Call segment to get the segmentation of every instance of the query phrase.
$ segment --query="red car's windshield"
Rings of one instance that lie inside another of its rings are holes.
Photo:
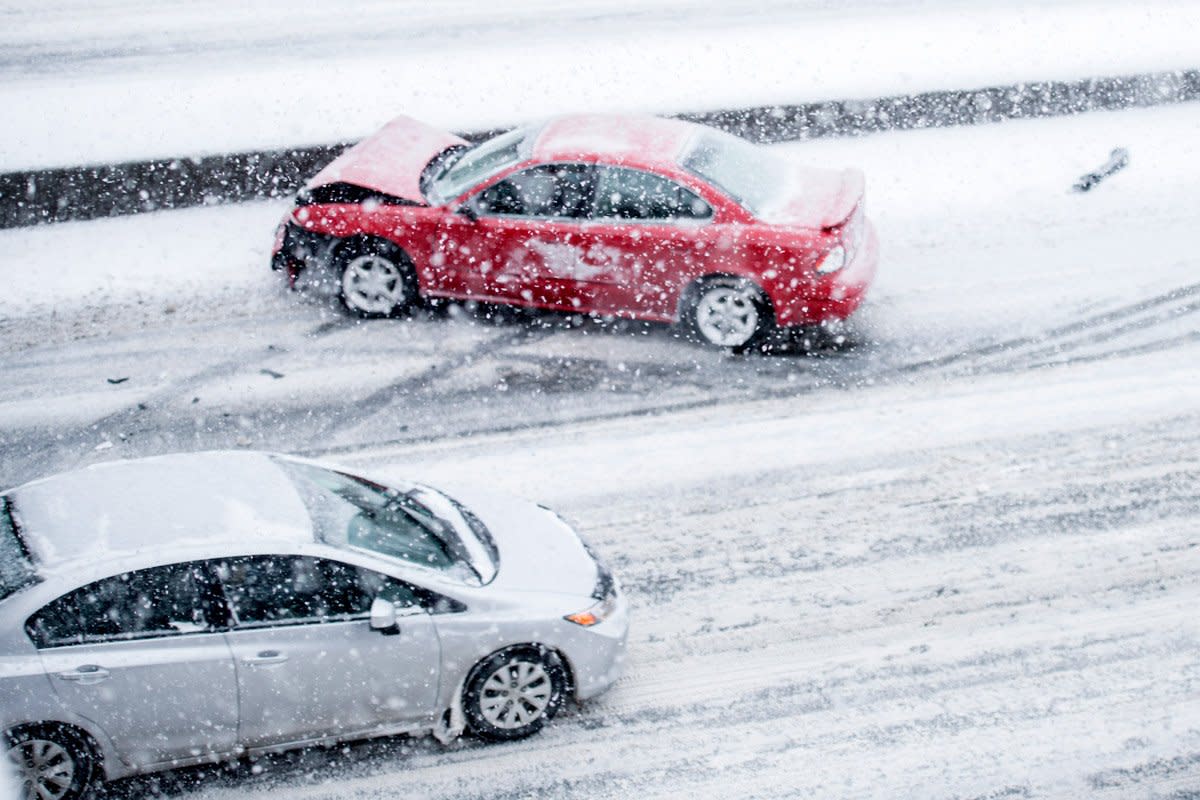
[[[430,201],[438,205],[453,200],[485,178],[517,163],[522,157],[522,145],[530,132],[528,128],[519,128],[488,140],[466,151],[458,158],[448,163],[447,167],[432,181],[428,192]]]

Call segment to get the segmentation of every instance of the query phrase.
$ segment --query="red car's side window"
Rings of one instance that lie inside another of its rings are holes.
[[[581,218],[587,216],[591,204],[594,180],[592,167],[581,164],[548,164],[528,168],[497,182],[481,192],[471,202],[477,214],[553,218]]]
[[[667,178],[647,172],[630,168],[601,166],[597,168],[597,186],[593,216],[600,219],[635,220],[708,219],[714,215],[711,206],[692,191]]]

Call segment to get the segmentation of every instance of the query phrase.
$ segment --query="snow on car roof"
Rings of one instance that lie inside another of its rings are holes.
[[[637,115],[596,114],[567,116],[553,119],[542,128],[533,147],[533,159],[540,161],[566,160],[586,156],[608,157],[614,161],[649,164],[674,164],[684,146],[695,134],[699,126],[684,121]]]
[[[310,517],[295,487],[267,454],[248,452],[211,452],[165,456],[100,464],[26,484],[8,493],[20,522],[24,539],[41,565],[48,565],[172,545],[230,543],[246,544],[266,539],[291,543],[314,541]]]

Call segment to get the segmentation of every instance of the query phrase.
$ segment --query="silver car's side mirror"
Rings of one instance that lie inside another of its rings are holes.
[[[377,597],[373,600],[370,610],[370,627],[384,635],[394,635],[400,633],[394,603],[381,597]]]

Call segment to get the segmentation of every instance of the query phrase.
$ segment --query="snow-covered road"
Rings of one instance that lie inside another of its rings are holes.
[[[199,798],[575,797],[1174,798],[1200,791],[1200,349],[1200,281],[1193,241],[1200,224],[1200,107],[1194,105],[789,146],[801,159],[863,165],[886,256],[878,287],[848,334],[854,346],[807,356],[724,358],[679,341],[659,326],[610,329],[553,318],[488,320],[458,311],[366,325],[282,292],[264,259],[280,204],[180,211],[0,233],[4,273],[0,483],[92,461],[169,450],[246,445],[325,454],[354,466],[441,483],[481,482],[550,504],[576,523],[622,576],[635,610],[628,674],[613,691],[528,741],[501,746],[390,740],[273,758],[231,771],[190,770],[112,786],[112,797],[164,792]],[[1131,149],[1131,166],[1086,196],[1067,188],[1119,144]],[[54,265],[32,282],[21,265]]]
[[[727,359],[678,340],[662,326],[627,326],[616,331],[551,316],[536,324],[471,316],[459,309],[409,320],[360,323],[331,308],[289,297],[267,265],[272,228],[285,207],[279,202],[171,212],[0,232],[0,277],[8,289],[0,298],[0,340],[8,379],[0,389],[1,483],[121,454],[242,444],[315,453],[351,447],[773,395],[797,396],[828,386],[851,388],[935,372],[1007,370],[1130,349],[1167,347],[1197,331],[1194,231],[1200,228],[1200,104],[961,129],[916,131],[784,146],[793,156],[815,163],[860,165],[868,175],[868,211],[878,224],[884,255],[878,285],[846,333],[855,347],[804,357]],[[1068,187],[1118,145],[1130,148],[1132,164],[1088,195],[1073,194]]]
[[[354,466],[454,483],[474,480],[550,502],[574,521],[612,562],[632,598],[634,618],[628,673],[613,691],[525,742],[500,747],[465,741],[446,751],[425,741],[392,740],[272,759],[229,773],[184,772],[167,777],[167,790],[209,800],[285,795],[296,798],[483,797],[660,797],[1183,798],[1200,786],[1200,543],[1195,522],[1200,483],[1200,347],[1193,345],[1147,358],[1113,359],[1017,377],[960,378],[750,403],[639,420],[622,420],[346,454]],[[117,796],[135,797],[160,783],[135,781],[115,788]]]
[[[105,790],[113,798],[510,798],[543,797],[1089,798],[1183,800],[1200,796],[1200,263],[1200,103],[1172,107],[783,145],[801,161],[862,167],[884,251],[879,282],[837,346],[827,341],[813,353],[728,358],[678,340],[668,328],[448,309],[368,324],[285,292],[266,265],[274,227],[287,204],[268,201],[0,232],[0,488],[95,461],[169,451],[248,446],[321,455],[356,467],[443,484],[482,483],[551,505],[575,523],[616,569],[634,606],[628,673],[613,690],[525,741],[503,745],[390,739],[126,781]],[[1194,67],[1200,4],[1188,1],[1032,3],[1025,0],[874,0],[867,2],[529,0],[518,13],[485,1],[313,4],[268,0],[234,9],[217,0],[0,0],[0,170],[354,139],[401,111],[453,128],[480,129],[576,108],[672,111],[886,94]],[[1131,164],[1087,195],[1068,189],[1123,145]]]

